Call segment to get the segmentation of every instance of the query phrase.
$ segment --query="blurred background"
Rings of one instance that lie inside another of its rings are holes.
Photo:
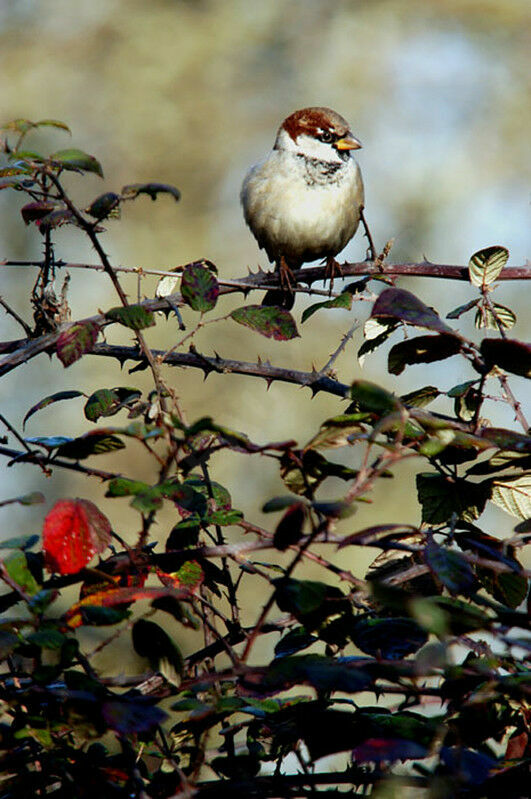
[[[357,156],[365,179],[367,217],[378,247],[394,238],[390,260],[466,264],[473,251],[498,243],[510,249],[510,265],[524,264],[530,252],[529,217],[529,29],[531,13],[528,0],[261,0],[90,0],[0,0],[0,105],[2,120],[56,118],[70,125],[72,136],[48,128],[28,138],[27,146],[45,153],[73,145],[95,155],[102,163],[106,177],[68,175],[67,187],[82,208],[103,191],[118,191],[126,183],[155,180],[176,184],[183,194],[180,204],[163,195],[155,204],[145,197],[125,206],[121,221],[109,222],[101,239],[113,264],[166,269],[203,257],[214,261],[222,277],[237,277],[268,262],[243,223],[238,194],[245,171],[271,148],[279,122],[293,110],[309,105],[328,105],[347,118],[364,146]],[[346,407],[334,397],[318,396],[310,403],[309,391],[253,379],[214,375],[205,383],[199,373],[174,369],[165,374],[178,393],[190,421],[207,414],[261,442],[295,437],[303,445],[326,419]],[[371,306],[356,302],[352,311],[323,311],[304,326],[300,340],[272,343],[228,321],[206,330],[196,340],[199,351],[248,360],[267,356],[277,364],[305,369],[322,366],[356,316],[363,323]],[[47,394],[70,387],[85,390],[131,384],[150,389],[148,373],[129,375],[116,364],[88,357],[67,370],[44,354],[1,380],[1,410],[19,430],[25,412]],[[34,466],[8,466],[1,461],[1,498],[41,489],[47,496],[47,506],[3,508],[3,537],[40,531],[44,514],[59,496],[80,496],[94,499],[125,538],[133,542],[140,523],[124,500],[104,500],[104,486],[64,471],[46,480]],[[273,461],[226,454],[212,465],[214,476],[231,490],[234,504],[259,523],[262,498],[285,492]],[[473,376],[463,359],[407,369],[399,378],[386,374],[386,349],[368,358],[362,375],[401,393],[431,382],[444,390]],[[0,193],[0,259],[39,259],[43,242],[35,227],[25,228],[17,211],[24,202],[16,193]],[[106,276],[72,269],[69,297],[74,319],[117,304]],[[79,399],[43,410],[28,422],[26,435],[78,435],[90,429]],[[420,520],[408,470],[401,468],[408,481],[388,481],[374,492],[379,522]],[[403,280],[398,285],[413,290],[444,314],[475,296],[471,287],[460,283]],[[37,272],[30,268],[1,268],[0,293],[24,316],[30,320],[29,294]],[[153,482],[155,470],[134,441],[125,452],[91,459],[94,465]],[[56,256],[68,261],[95,263],[96,257],[78,231],[62,229],[55,233]],[[513,335],[524,340],[529,332],[523,283],[498,287],[495,298],[520,315]],[[361,327],[335,367],[345,383],[362,374],[355,355],[362,339]],[[171,346],[179,335],[175,319],[162,320],[148,336],[153,346]],[[490,533],[508,534],[515,521],[498,509],[489,510]],[[130,296],[153,296],[156,278],[124,281]],[[349,261],[365,258],[365,241],[359,232],[343,254]],[[496,424],[513,426],[512,413],[499,403],[487,408]],[[375,505],[345,523],[345,531],[375,522]],[[1,340],[22,335],[13,319],[0,316]],[[157,527],[163,538],[175,520],[168,508]],[[356,466],[357,451],[331,453],[331,457]],[[338,497],[345,485],[331,480],[322,495]],[[218,306],[220,316],[243,301],[233,297]],[[130,341],[130,335],[111,330],[109,341]],[[524,398],[523,380],[510,379],[516,395]],[[307,300],[299,299],[294,312],[298,322]],[[371,558],[349,566],[360,575]],[[467,335],[476,336],[471,320],[462,328]],[[109,423],[126,423],[120,415]]]

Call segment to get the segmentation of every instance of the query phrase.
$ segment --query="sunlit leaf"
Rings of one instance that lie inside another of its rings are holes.
[[[350,310],[352,305],[352,295],[348,292],[344,292],[333,299],[326,301],[317,303],[310,306],[303,311],[301,322],[303,323],[313,315],[318,310],[322,308],[341,308]]]
[[[350,395],[360,410],[384,416],[400,409],[401,405],[397,397],[385,389],[373,383],[363,380],[355,380],[351,387]]]
[[[38,593],[40,587],[28,567],[28,562],[25,554],[20,550],[16,550],[2,559],[3,567],[13,582],[17,584],[27,595],[32,596]]]
[[[57,151],[49,157],[52,161],[60,165],[64,169],[76,171],[80,170],[94,173],[103,178],[103,172],[100,162],[93,156],[88,154],[77,148],[70,148]]]
[[[367,355],[373,352],[380,347],[399,326],[397,321],[383,317],[376,318],[371,317],[364,323],[364,341],[357,353],[360,366],[363,366]]]
[[[294,319],[288,311],[277,307],[267,307],[259,305],[248,305],[236,309],[229,315],[233,320],[268,338],[272,338],[281,341],[289,340],[299,336]]]
[[[111,526],[109,520],[91,501],[77,498],[57,501],[45,519],[43,529],[43,549],[48,568],[61,574],[70,574],[78,572],[90,561],[94,554],[102,552],[110,543]]]
[[[84,408],[85,417],[91,421],[96,422],[99,417],[106,417],[114,415],[122,408],[130,405],[132,401],[137,399],[141,396],[141,392],[137,389],[130,387],[116,387],[111,389],[99,389],[92,394],[87,401]]]
[[[219,293],[219,285],[214,273],[206,266],[198,263],[186,266],[182,273],[181,288],[181,292],[184,299],[193,310],[203,313],[211,310],[215,307]]]
[[[509,254],[508,250],[501,246],[492,246],[476,252],[471,258],[469,262],[469,275],[471,283],[478,287],[484,287],[492,283],[497,279],[508,260]]]
[[[141,330],[155,325],[155,318],[153,313],[142,306],[136,303],[136,305],[122,306],[115,307],[106,312],[105,317],[110,320],[123,325],[133,330]]]
[[[494,330],[498,330],[502,327],[507,330],[512,328],[516,323],[516,315],[512,310],[505,306],[493,303],[492,308],[488,306],[484,306],[478,309],[475,316],[475,325],[477,329],[485,328]]]
[[[531,472],[521,476],[504,478],[498,477],[492,481],[492,489],[491,500],[508,513],[523,520],[531,517]]]

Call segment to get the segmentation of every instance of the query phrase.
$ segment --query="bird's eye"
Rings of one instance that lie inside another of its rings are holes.
[[[324,131],[319,137],[322,142],[329,143],[333,141],[333,137],[331,132],[329,131]]]

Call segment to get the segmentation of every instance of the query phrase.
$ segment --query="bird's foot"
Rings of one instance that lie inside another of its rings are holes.
[[[330,280],[329,291],[329,295],[331,296],[333,289],[334,281],[335,277],[343,277],[343,271],[341,265],[337,262],[333,256],[328,256],[326,259],[325,280]]]
[[[275,271],[279,272],[280,289],[272,289],[267,292],[262,302],[262,306],[276,306],[284,309],[289,310],[293,307],[295,296],[293,289],[296,282],[293,271],[288,265],[284,257],[282,255],[277,263]]]

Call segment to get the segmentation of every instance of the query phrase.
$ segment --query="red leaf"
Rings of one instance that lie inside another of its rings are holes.
[[[43,548],[47,565],[50,571],[56,571],[62,574],[72,574],[78,572],[90,561],[94,554],[101,552],[109,545],[111,529],[110,522],[91,501],[77,498],[58,501],[46,516],[43,528]]]
[[[91,351],[96,341],[99,331],[99,327],[95,322],[74,323],[61,333],[58,338],[56,346],[57,355],[65,367],[69,366],[79,359],[85,353]]]

